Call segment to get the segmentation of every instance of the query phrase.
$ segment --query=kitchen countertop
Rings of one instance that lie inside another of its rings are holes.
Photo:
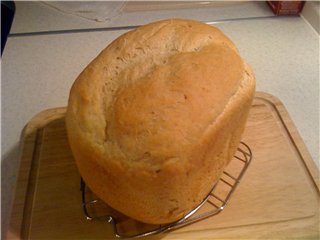
[[[120,26],[134,26],[162,18],[177,17],[191,18],[211,23],[222,30],[237,46],[241,54],[254,69],[257,81],[257,91],[264,91],[277,97],[283,102],[318,167],[319,165],[319,35],[303,17],[275,17],[263,2],[252,2],[223,6],[211,6],[204,8],[194,6],[183,9],[149,10],[147,11],[132,7],[124,7],[121,15],[106,22],[96,22],[62,12],[39,3],[27,3],[17,2],[16,14],[11,33],[2,57],[1,70],[2,109],[1,113],[2,135],[2,228],[3,232],[8,222],[19,157],[19,137],[24,126],[34,115],[43,110],[56,107],[66,106],[70,87],[77,76],[88,63],[111,41],[128,30]],[[43,21],[36,21],[38,14]],[[111,29],[116,26],[121,28]]]
[[[224,21],[232,18],[232,20],[245,18],[274,16],[264,2],[258,2],[253,4],[249,2],[207,2],[189,3],[182,4],[167,2],[162,3],[156,2],[149,3],[148,5],[129,2],[124,5],[120,3],[108,3],[118,15],[112,12],[108,15],[105,14],[105,3],[97,2],[79,6],[71,3],[43,2],[31,2],[27,4],[23,3],[17,2],[17,13],[11,31],[12,34],[53,31],[73,30],[82,29],[93,29],[110,27],[131,26],[141,25],[153,21],[169,18],[191,18],[206,22],[215,21]],[[97,20],[90,14],[85,13],[89,11],[95,11]],[[112,17],[107,21],[101,21],[109,16]],[[156,10],[160,8],[167,10],[162,11]]]

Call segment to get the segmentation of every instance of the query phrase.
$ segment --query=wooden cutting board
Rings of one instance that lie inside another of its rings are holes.
[[[298,238],[319,239],[319,170],[315,165],[287,112],[281,102],[273,96],[263,93],[257,93],[251,109],[243,139],[251,148],[253,152],[253,160],[227,207],[218,215],[171,232],[152,237],[154,239],[177,239],[250,238],[254,239],[263,238]],[[114,238],[111,225],[105,222],[86,220],[81,209],[81,197],[79,189],[79,175],[67,142],[64,120],[65,108],[58,108],[44,111],[35,116],[24,129],[21,141],[22,145],[21,162],[10,226],[7,235],[7,239],[110,239]]]

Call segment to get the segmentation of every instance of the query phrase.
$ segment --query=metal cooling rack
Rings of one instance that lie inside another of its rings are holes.
[[[115,236],[119,238],[138,238],[157,234],[180,228],[207,218],[217,214],[224,210],[246,171],[252,159],[252,154],[251,150],[247,144],[241,142],[232,160],[218,181],[214,185],[211,191],[205,199],[200,204],[181,219],[173,223],[162,225],[151,225],[145,224],[145,231],[142,226],[141,232],[128,233],[120,230],[120,226],[121,222],[118,218],[111,214],[99,214],[99,210],[89,211],[89,209],[94,209],[96,205],[105,205],[100,199],[87,200],[87,196],[89,190],[81,177],[81,181],[82,207],[84,214],[88,220],[99,220],[106,221],[112,225]],[[143,225],[141,222],[139,226]]]

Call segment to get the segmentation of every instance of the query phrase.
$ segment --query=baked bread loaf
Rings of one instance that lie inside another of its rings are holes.
[[[255,90],[255,80],[251,69],[242,59],[233,43],[217,28],[195,21],[174,19],[161,21],[145,25],[124,34],[110,44],[86,67],[73,84],[70,94],[66,117],[66,124],[70,145],[81,176],[93,192],[110,206],[130,217],[146,223],[163,224],[178,220],[200,203],[207,195],[232,157],[239,143],[244,128]]]

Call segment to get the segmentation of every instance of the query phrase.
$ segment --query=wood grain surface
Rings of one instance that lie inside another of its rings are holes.
[[[224,211],[215,216],[177,230],[151,237],[153,239],[262,239],[296,238],[305,239],[319,239],[319,198],[320,194],[319,181],[319,171],[312,159],[288,114],[282,103],[273,96],[263,93],[257,93],[252,106],[243,139],[253,151],[253,160],[234,195]],[[21,141],[22,147],[21,161],[10,225],[7,235],[7,239],[114,239],[111,225],[103,221],[89,221],[85,219],[81,209],[81,197],[79,189],[79,175],[68,144],[64,121],[65,107],[43,111],[36,116],[25,127]]]

